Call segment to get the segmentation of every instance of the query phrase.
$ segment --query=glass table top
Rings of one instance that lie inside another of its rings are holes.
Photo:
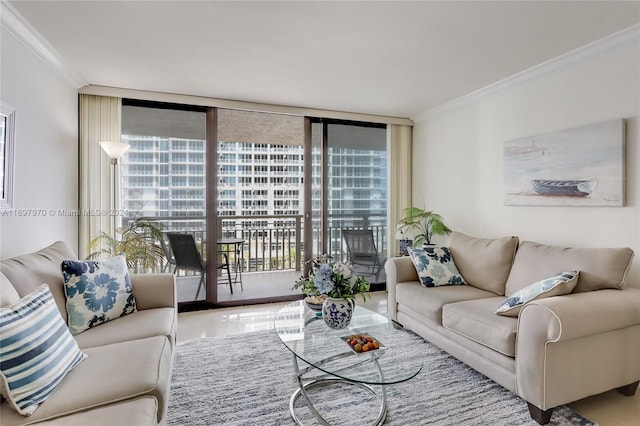
[[[384,316],[359,306],[354,311],[350,325],[346,328],[338,330],[330,329],[323,320],[321,313],[308,308],[304,301],[296,301],[285,306],[276,313],[275,328],[277,334],[285,346],[300,360],[330,375],[353,382],[377,385],[398,383],[411,379],[422,370],[423,360],[405,349],[416,342],[415,335],[408,332],[400,325]],[[381,348],[357,354],[345,340],[352,335],[369,335],[380,343]]]

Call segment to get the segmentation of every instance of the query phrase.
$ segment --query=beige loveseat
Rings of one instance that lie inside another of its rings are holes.
[[[391,258],[386,263],[389,316],[527,401],[531,415],[540,424],[549,423],[554,407],[616,388],[625,395],[633,395],[640,379],[640,289],[623,287],[633,256],[630,248],[561,248],[524,241],[519,244],[518,238],[481,239],[454,232],[448,244],[453,261],[468,285],[422,286],[410,257]],[[532,283],[569,270],[579,270],[579,281],[572,293],[529,302],[522,308],[518,317],[499,316],[494,311],[508,297]]]
[[[157,425],[166,421],[173,352],[177,328],[177,313],[174,276],[170,274],[130,275],[138,311],[96,326],[74,336],[81,350],[88,357],[67,374],[48,399],[41,404],[31,416],[23,416],[14,411],[3,398],[0,408],[0,419],[3,426],[32,424],[53,425],[123,425]],[[57,306],[66,322],[67,316],[61,265],[64,259],[78,259],[63,242],[57,242],[37,252],[0,261],[1,305],[7,306],[35,290],[43,283],[48,284]]]

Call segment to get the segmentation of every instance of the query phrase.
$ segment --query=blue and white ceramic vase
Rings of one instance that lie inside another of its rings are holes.
[[[401,239],[400,241],[399,239],[399,244],[400,254],[403,256],[407,256],[409,255],[408,250],[408,248],[412,246],[412,240],[405,239]]]
[[[322,306],[322,315],[325,322],[331,329],[342,329],[348,326],[352,318],[354,307],[354,303],[353,299],[337,298],[328,297],[324,302]]]

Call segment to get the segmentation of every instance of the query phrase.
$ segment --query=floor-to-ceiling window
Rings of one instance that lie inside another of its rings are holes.
[[[337,259],[347,260],[347,249],[342,234],[342,229],[372,230],[377,250],[381,255],[386,252],[387,200],[387,141],[386,126],[366,123],[341,122],[330,120],[317,120],[312,124],[313,164],[314,170],[312,187],[313,197],[314,237],[314,254],[328,254]],[[384,281],[383,275],[377,279]]]
[[[296,296],[292,289],[293,282],[301,275],[303,258],[301,250],[302,245],[303,173],[304,117],[225,109],[217,109],[217,136],[216,155],[218,233],[224,241],[235,241],[232,246],[220,245],[226,251],[232,268],[232,280],[243,282],[233,294],[218,286],[218,302],[229,303]]]
[[[207,224],[205,219],[206,173],[205,114],[203,109],[186,106],[166,105],[127,100],[123,100],[122,113],[122,141],[130,144],[130,149],[120,160],[120,197],[122,209],[130,214],[122,219],[124,223],[137,216],[151,219],[166,233],[188,233],[193,236],[194,241],[203,258],[206,258],[206,230]],[[192,270],[178,270],[179,283],[177,287],[179,303],[206,299],[206,286],[200,286],[200,271]],[[167,261],[173,257],[167,236],[162,242],[166,250],[166,257],[158,267],[160,271],[172,271],[176,267]]]
[[[206,301],[226,305],[294,297],[300,294],[290,288],[303,271],[305,259],[303,249],[312,244],[314,254],[327,253],[345,260],[346,252],[340,231],[345,228],[373,230],[380,253],[385,253],[387,159],[385,126],[309,119],[299,116],[219,109],[212,116],[203,108],[124,100],[122,110],[122,140],[131,144],[131,149],[120,161],[120,194],[123,208],[136,215],[152,218],[162,225],[164,232],[191,233],[203,259],[225,267],[209,271],[208,284],[199,290],[199,271],[178,271],[178,302]],[[308,191],[313,215],[305,221],[305,195]],[[309,137],[305,136],[305,120],[314,121]],[[305,140],[309,142],[312,154],[305,164]],[[313,178],[305,180],[305,165],[311,165]],[[214,139],[209,135],[210,117],[214,117]],[[312,237],[305,243],[304,228],[311,228]],[[161,268],[172,271],[175,266],[167,262]],[[207,203],[214,199],[215,209]]]

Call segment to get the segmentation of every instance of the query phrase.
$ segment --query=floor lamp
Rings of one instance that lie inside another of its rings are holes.
[[[112,230],[114,238],[117,238],[116,229],[117,220],[116,217],[116,211],[117,207],[116,202],[116,198],[117,186],[116,175],[118,159],[130,148],[130,144],[111,141],[103,141],[99,144],[111,160],[112,170],[111,176],[112,178],[112,192],[110,212],[112,219]]]

